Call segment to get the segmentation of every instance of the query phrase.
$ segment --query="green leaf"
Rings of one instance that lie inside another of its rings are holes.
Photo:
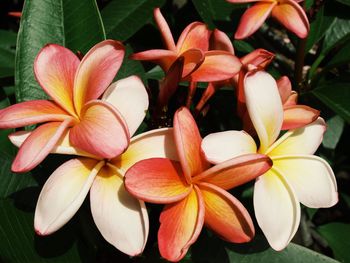
[[[0,152],[0,156],[3,155],[10,155],[10,156],[14,155],[15,151],[15,148],[9,140],[8,137],[8,135],[14,131],[13,129],[8,129],[2,130],[1,128],[0,133],[0,146],[1,144]],[[7,97],[1,101],[0,102],[0,109],[10,106],[10,103]],[[1,184],[0,182],[0,186],[1,188]],[[1,193],[1,189],[0,191]]]
[[[350,6],[350,0],[336,0],[337,2]]]
[[[349,19],[345,19],[339,18],[337,16],[325,34],[325,37],[322,52],[323,54],[327,54],[332,48],[346,40],[350,37],[350,21]]]
[[[116,39],[120,41],[124,41],[131,37],[135,33],[143,26],[147,23],[152,20],[153,16],[153,9],[157,7],[161,7],[165,2],[165,0],[112,0],[101,12],[102,17],[108,38]]]
[[[70,48],[74,52],[78,50],[84,53],[95,44],[105,39],[104,29],[102,24],[95,0],[88,0],[84,1],[76,0],[46,1],[36,0],[26,1],[23,8],[18,38],[18,44],[16,54],[16,70],[15,74],[16,84],[16,96],[18,101],[22,101],[47,98],[47,97],[36,81],[33,72],[33,66],[34,60],[40,49],[48,43],[56,43]]]
[[[350,97],[350,83],[345,82],[343,83],[327,83],[318,88],[313,90],[312,93],[326,105],[345,120],[350,123],[350,103],[349,105]]]
[[[139,61],[128,59],[129,55],[133,53],[133,51],[130,45],[126,45],[126,53],[125,58],[122,65],[117,74],[116,79],[116,80],[128,77],[132,75],[136,75],[140,77],[144,82],[145,80],[145,71],[140,61]]]
[[[70,240],[69,234],[62,230],[58,233],[48,237],[40,237],[36,236],[33,227],[33,214],[19,210],[8,200],[1,200],[0,203],[0,262],[7,262],[29,263],[36,262],[81,262],[78,251],[77,245]]]
[[[318,231],[326,240],[333,251],[336,259],[342,262],[350,262],[350,255],[349,251],[350,237],[349,232],[350,234],[350,224],[340,223],[332,223],[324,225],[318,227]]]
[[[0,47],[11,48],[15,48],[17,38],[17,34],[16,33],[11,31],[5,30],[0,29],[0,39],[1,39],[0,43]]]
[[[332,58],[326,65],[327,70],[328,69],[343,65],[344,64],[346,64],[350,62],[350,41],[347,41],[340,49]]]
[[[327,123],[327,128],[326,133],[325,133],[323,138],[322,145],[326,148],[331,149],[335,149],[339,141],[343,131],[344,127],[344,121],[340,116],[336,115],[328,120]]]
[[[248,42],[241,40],[234,40],[233,43],[235,50],[236,50],[243,53],[249,53],[253,51],[254,49]]]
[[[10,77],[14,76],[14,70],[15,54],[15,50],[17,34],[13,32],[4,30],[0,30],[0,40],[1,38],[0,45],[0,78],[5,77]]]

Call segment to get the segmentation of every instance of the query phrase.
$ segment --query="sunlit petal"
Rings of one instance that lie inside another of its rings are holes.
[[[124,188],[122,175],[118,174],[118,172],[110,167],[105,165],[99,172],[95,179],[90,191],[90,200],[92,215],[95,223],[100,232],[105,239],[119,250],[131,256],[135,256],[143,252],[147,239],[149,226],[147,210],[143,202],[139,201],[130,195]]]
[[[156,203],[170,203],[181,200],[187,196],[192,189],[191,185],[187,184],[182,173],[180,163],[164,158],[150,158],[139,162],[132,166],[125,174],[125,187],[131,194],[141,200]]]
[[[99,98],[114,78],[122,63],[125,52],[125,48],[122,43],[112,40],[106,40],[97,44],[85,55],[78,68],[74,83],[74,103],[77,113],[80,114],[80,112],[86,102]]]
[[[243,154],[256,153],[257,149],[255,142],[251,136],[247,133],[243,131],[236,131],[232,130],[230,131],[220,132],[207,135],[203,140],[201,146],[207,160],[212,163],[217,164],[228,160]]]
[[[108,103],[96,100],[97,101],[92,101],[86,104],[82,110],[81,115],[81,122],[73,127],[70,131],[70,141],[73,146],[91,154],[104,158],[112,158],[124,152],[128,146],[130,137],[127,126],[123,118],[117,110]]]
[[[282,100],[282,104],[284,104],[288,99],[291,94],[292,90],[292,86],[290,81],[288,77],[287,76],[283,76],[276,81],[278,88],[281,99]]]
[[[233,45],[229,37],[224,32],[217,29],[214,29],[210,39],[210,49],[213,50],[220,50],[227,51],[232,54],[234,54],[234,50]]]
[[[62,46],[55,44],[49,44],[41,49],[34,62],[34,70],[35,76],[40,85],[44,90],[52,99],[73,116],[76,115],[73,103],[73,88],[75,75],[80,62],[77,56],[70,50]]]
[[[176,45],[178,52],[179,55],[189,49],[198,49],[204,52],[208,50],[209,46],[210,31],[209,30],[206,25],[200,22],[193,22],[186,27],[181,34]]]
[[[190,247],[197,239],[203,226],[204,220],[204,203],[200,192],[196,186],[194,186],[194,190],[184,199],[176,203],[167,205],[164,208],[159,219],[161,224],[158,233],[158,244],[161,256],[170,261],[179,261],[184,257]]]
[[[313,122],[319,117],[320,113],[321,112],[308,106],[302,105],[292,105],[290,106],[284,107],[284,117],[282,126],[281,130],[287,130],[299,128],[303,127]]]
[[[249,74],[246,78],[244,84],[246,103],[251,120],[260,139],[260,147],[259,152],[264,153],[267,149],[276,139],[279,135],[283,120],[283,111],[281,99],[278,90],[276,82],[270,74],[260,71]]]
[[[306,206],[314,208],[330,207],[337,203],[338,197],[336,180],[332,170],[328,163],[319,157],[310,155],[297,155],[293,156],[284,156],[273,158],[274,167],[277,167],[283,174],[288,182],[290,183],[298,197],[299,201]]]
[[[160,30],[162,39],[165,45],[168,50],[176,51],[176,46],[170,29],[159,8],[155,8],[153,14],[154,14],[154,18],[158,28]]]
[[[255,215],[259,225],[272,248],[278,251],[284,249],[289,243],[298,229],[300,218],[300,205],[292,188],[279,172],[273,168],[263,175],[258,178],[254,187],[254,205]]]
[[[239,243],[249,242],[253,237],[255,232],[252,220],[248,212],[242,204],[234,197],[227,192],[216,186],[206,183],[200,183],[199,186],[205,205],[205,225],[208,227],[225,240],[230,242]]]
[[[205,58],[204,53],[204,52],[199,49],[189,49],[184,52],[180,56],[184,58],[184,63],[183,67],[182,78],[184,78],[188,76],[193,74],[193,72],[197,70],[203,62]]]
[[[248,54],[241,58],[240,59],[243,65],[244,64],[246,66],[253,65],[256,67],[260,67],[258,68],[263,69],[265,68],[271,63],[275,56],[274,53],[272,53],[264,49],[258,48],[260,49],[256,49]]]
[[[122,79],[114,83],[107,89],[102,98],[102,100],[106,101],[113,105],[119,112],[124,118],[129,130],[130,136],[134,134],[142,122],[146,114],[148,108],[149,102],[148,95],[145,87],[142,81],[139,77],[135,76],[130,76],[130,77]]]
[[[78,159],[73,159],[60,166],[49,178],[44,185],[37,202],[34,221],[34,225],[36,232],[40,235],[47,235],[56,231],[69,221],[80,207],[83,202],[98,171],[103,166],[104,162],[99,162],[93,159],[82,158]]]
[[[157,64],[161,66],[164,71],[167,72],[172,64],[177,58],[178,56],[176,52],[168,50],[158,49],[152,49],[154,50],[150,50],[132,54],[129,58],[134,60],[149,61]]]

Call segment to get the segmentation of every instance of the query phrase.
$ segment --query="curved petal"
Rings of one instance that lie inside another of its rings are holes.
[[[161,224],[158,233],[158,244],[161,256],[170,261],[179,261],[185,256],[189,248],[197,239],[203,226],[205,213],[204,204],[200,191],[195,185],[194,190],[184,199],[176,203],[167,205],[164,208],[160,216],[160,222]]]
[[[180,200],[186,197],[192,189],[191,185],[187,184],[184,179],[182,173],[180,163],[164,158],[151,158],[145,160],[139,161],[128,170],[125,175],[125,187],[131,194],[141,200],[148,202],[164,204],[165,203],[172,203]]]
[[[119,250],[131,256],[141,254],[145,246],[148,236],[149,224],[147,211],[143,202],[136,199],[129,194],[125,189],[123,183],[123,176],[109,166],[104,166],[99,172],[93,183],[90,192],[90,200],[92,215],[95,223],[100,232],[105,239]]]
[[[157,129],[146,132],[132,138],[129,146],[127,150],[121,155],[110,161],[113,165],[117,167],[122,174],[123,174],[133,165],[139,161],[146,159],[153,158],[168,158],[172,160],[178,161],[177,153],[173,136],[173,128],[163,128],[161,129]]]
[[[252,65],[256,67],[259,67],[259,69],[264,69],[271,63],[275,56],[274,53],[268,51],[260,48],[253,51],[241,58],[240,59],[243,65],[247,66]]]
[[[209,40],[211,32],[210,31],[204,23],[198,22],[193,22],[186,27],[181,34],[176,45],[177,50],[179,55],[189,49],[198,49],[204,52],[208,50],[209,48]]]
[[[0,110],[0,129],[17,128],[44,122],[53,121],[62,121],[70,117],[68,114],[54,103],[50,101],[44,100],[33,100],[12,105],[4,109]]]
[[[193,182],[206,182],[217,186],[226,190],[233,188],[248,182],[256,178],[264,173],[271,168],[273,164],[270,158],[267,156],[259,154],[248,154],[246,155],[240,156],[229,160],[214,166],[197,176],[193,177]]]
[[[234,55],[234,48],[232,43],[230,39],[226,34],[226,33],[217,29],[214,29],[210,39],[210,50],[220,50],[227,51],[232,54]]]
[[[162,39],[165,45],[168,50],[176,51],[176,46],[170,29],[168,24],[167,23],[160,10],[160,8],[155,8],[153,13],[155,21],[159,30],[160,30]]]
[[[281,137],[266,151],[268,155],[272,157],[282,155],[308,154],[314,154],[321,143],[323,138],[323,135],[326,130],[326,125],[323,119],[319,117],[316,121],[304,127],[292,130],[287,132]]]
[[[334,174],[328,163],[319,157],[310,155],[297,155],[295,156],[282,156],[273,159],[274,167],[277,167],[283,174],[283,175],[293,188],[298,197],[299,201],[306,206],[314,208],[319,208],[330,207],[336,204],[338,200],[337,185]]]
[[[276,81],[278,88],[281,99],[282,100],[282,104],[284,104],[288,99],[291,94],[292,90],[292,86],[290,81],[288,77],[287,76],[283,76]]]
[[[225,0],[230,3],[235,3],[233,4],[238,3],[245,3],[258,2],[262,0]],[[266,2],[271,2],[274,0],[263,0]]]
[[[91,101],[84,106],[81,113],[81,122],[75,125],[70,131],[69,135],[71,144],[79,149],[94,155],[104,158],[112,158],[123,153],[128,146],[130,137],[127,126],[123,118],[114,107],[105,102],[96,100],[97,101]]]
[[[214,185],[206,183],[200,183],[199,186],[205,205],[205,224],[223,239],[229,242],[240,243],[249,242],[254,236],[255,232],[253,222],[248,212],[242,204],[236,198],[220,188]]]
[[[68,119],[63,122],[52,122],[44,124],[35,129],[28,137],[23,143],[18,152],[17,155],[12,164],[12,171],[17,172],[25,172],[31,170],[44,160],[54,147],[59,140],[64,134],[68,127],[72,125],[72,119]]]
[[[274,167],[262,176],[259,177],[256,182],[254,188],[254,205],[255,215],[258,223],[269,243],[272,248],[279,251],[285,248],[289,243],[295,234],[298,228],[300,220],[300,205],[293,190],[281,174]]]
[[[129,58],[134,60],[149,61],[157,64],[161,66],[164,71],[167,72],[173,63],[178,57],[177,53],[173,51],[160,49],[152,49],[154,50],[150,50],[132,54]]]
[[[242,65],[239,59],[235,56],[226,51],[206,51],[205,54],[205,58],[203,63],[188,77],[191,81],[202,82],[208,82],[226,80],[233,77],[235,75],[240,71]]]
[[[40,85],[49,96],[59,105],[72,115],[76,117],[76,115],[73,103],[73,88],[75,75],[80,62],[77,56],[70,50],[62,46],[55,44],[49,44],[41,49],[34,62],[34,70],[35,76]]]
[[[130,136],[134,134],[142,122],[145,116],[148,109],[149,104],[148,95],[145,87],[141,79],[135,75],[119,80],[111,85],[109,87],[103,95],[102,100],[106,101],[114,106],[124,118],[129,130]]]
[[[190,75],[198,69],[205,59],[204,54],[200,49],[188,49],[179,56],[184,58],[183,70],[182,73],[182,78],[185,78]]]
[[[292,106],[293,105],[297,105],[298,97],[298,96],[297,92],[293,91],[291,91],[290,95],[287,99],[283,104],[284,107]]]
[[[274,2],[258,2],[251,7],[247,9],[247,10],[242,16],[237,30],[235,34],[235,38],[238,39],[242,39],[246,38],[250,36],[257,31],[268,17],[273,9],[276,5],[278,3]]]
[[[76,110],[79,115],[81,110],[86,102],[97,99],[103,93],[114,78],[122,63],[125,52],[125,48],[122,43],[112,40],[106,40],[97,44],[89,50],[89,51],[84,57],[80,64],[75,77],[74,86],[74,105]]]
[[[52,233],[59,229],[71,219],[82,204],[99,169],[104,165],[103,161],[99,162],[93,159],[83,158],[78,159],[73,159],[65,163],[55,170],[46,182],[42,189],[37,203],[35,212],[34,225],[36,233],[40,235],[47,235]]]
[[[283,111],[281,99],[278,90],[276,82],[270,74],[259,70],[258,72],[247,74],[244,84],[246,103],[251,120],[260,139],[260,147],[259,152],[264,154],[267,149],[276,139],[279,135],[283,120]]]
[[[232,131],[227,131],[209,134],[202,141],[201,147],[206,159],[213,164],[217,164],[228,160],[241,155],[252,153],[257,153],[257,148],[255,142],[249,134],[244,131],[238,131],[230,130]]]
[[[198,128],[191,114],[187,108],[183,107],[176,111],[174,118],[174,136],[176,144],[177,152],[179,157],[183,172],[186,178],[186,180],[189,184],[191,181],[191,177],[200,173],[207,169],[209,167],[209,163],[207,163],[202,155],[201,148],[201,143],[202,139],[199,132]]]
[[[282,127],[281,129],[284,130],[294,129],[303,127],[313,122],[319,117],[320,113],[321,112],[308,106],[302,105],[292,105],[290,106],[284,107],[284,117]]]
[[[304,10],[299,4],[292,0],[285,0],[274,7],[272,11],[272,16],[278,20],[281,24],[301,38],[306,38],[309,32],[310,26],[306,15]]]

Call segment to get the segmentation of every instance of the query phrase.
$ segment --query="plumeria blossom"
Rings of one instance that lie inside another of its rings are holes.
[[[156,157],[163,157],[176,158],[176,152],[170,152],[174,143],[172,129],[166,128],[147,132],[131,138],[130,144],[126,151],[120,155],[111,159],[103,159],[98,156],[78,157],[68,161],[55,170],[44,185],[41,192],[36,206],[34,222],[35,231],[40,235],[47,235],[56,231],[72,218],[82,204],[90,189],[90,202],[92,214],[95,223],[104,238],[122,252],[132,256],[140,254],[143,250],[147,240],[149,225],[147,211],[143,202],[132,197],[125,189],[123,183],[123,177],[126,170],[137,161],[147,158]],[[107,90],[103,97],[103,101],[108,102],[115,106],[125,120],[131,135],[133,135],[145,116],[148,106],[148,96],[144,86],[138,77],[133,76],[116,82]],[[68,133],[51,152],[54,153],[83,155],[85,154],[71,145]],[[19,147],[32,132],[21,131],[10,136],[11,141]],[[111,144],[116,143],[117,137],[115,141],[110,141]]]
[[[204,224],[224,239],[230,242],[240,243],[250,241],[254,234],[254,229],[252,221],[247,211],[240,202],[226,191],[251,180],[271,168],[271,162],[265,155],[257,154],[252,154],[232,159],[213,167],[204,159],[200,149],[201,139],[198,128],[190,112],[185,108],[179,108],[175,114],[174,119],[174,137],[177,155],[180,161],[172,160],[168,158],[152,158],[140,161],[134,165],[125,173],[125,185],[127,190],[136,197],[147,202],[166,204],[160,216],[160,227],[158,233],[158,242],[160,253],[166,259],[172,261],[178,261],[184,257],[191,244],[195,242],[199,235]]]
[[[327,162],[314,154],[321,142],[326,128],[325,121],[321,118],[303,127],[287,131],[284,135],[277,139],[280,133],[283,121],[283,108],[276,81],[266,72],[259,71],[250,73],[246,78],[244,85],[246,101],[250,117],[260,140],[260,146],[258,150],[252,137],[242,131],[227,131],[209,135],[203,139],[202,148],[207,159],[214,164],[223,162],[238,155],[256,152],[267,155],[273,160],[273,167],[263,175],[257,178],[254,188],[254,210],[259,225],[272,248],[276,250],[281,250],[286,247],[293,237],[298,228],[300,220],[300,202],[304,205],[312,208],[331,207],[338,201],[336,180],[331,168]]]
[[[248,8],[241,18],[238,28],[235,34],[235,39],[243,39],[249,37],[259,29],[265,21],[270,15],[274,18],[280,23],[287,29],[295,34],[300,38],[306,38],[310,29],[309,21],[304,10],[299,4],[303,0],[225,0],[231,3],[246,3],[257,2],[249,8]]]
[[[107,40],[95,45],[80,62],[77,56],[65,47],[55,44],[47,44],[38,54],[34,63],[34,73],[39,84],[52,100],[36,100],[19,103],[6,108],[0,111],[0,128],[16,128],[36,124],[43,123],[32,132],[22,144],[12,165],[12,170],[16,172],[24,172],[32,169],[42,161],[65,135],[69,130],[69,141],[75,148],[101,158],[112,158],[123,152],[129,144],[129,131],[124,119],[116,109],[106,101],[97,100],[112,81],[120,67],[125,53],[125,48],[119,41]]]

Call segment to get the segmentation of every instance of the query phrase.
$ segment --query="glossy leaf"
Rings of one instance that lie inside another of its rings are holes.
[[[325,54],[329,52],[332,48],[340,42],[344,41],[350,37],[350,20],[346,19],[338,18],[336,18],[325,34],[324,45],[323,43],[322,53]]]
[[[0,150],[0,154],[12,156],[15,152],[15,148],[10,141],[9,142],[8,135],[13,132],[14,132],[14,129],[7,129],[5,130],[0,130],[0,146],[1,144]],[[9,100],[10,99],[6,98],[0,101],[0,109],[2,109],[9,106],[10,104]]]
[[[14,68],[15,50],[17,34],[13,32],[4,30],[0,30],[0,40],[1,38],[0,45],[0,78],[5,77],[12,77],[14,74]]]
[[[327,123],[327,129],[324,135],[322,143],[325,148],[331,149],[335,149],[338,143],[343,132],[344,126],[344,121],[340,116],[336,115],[328,120]]]

